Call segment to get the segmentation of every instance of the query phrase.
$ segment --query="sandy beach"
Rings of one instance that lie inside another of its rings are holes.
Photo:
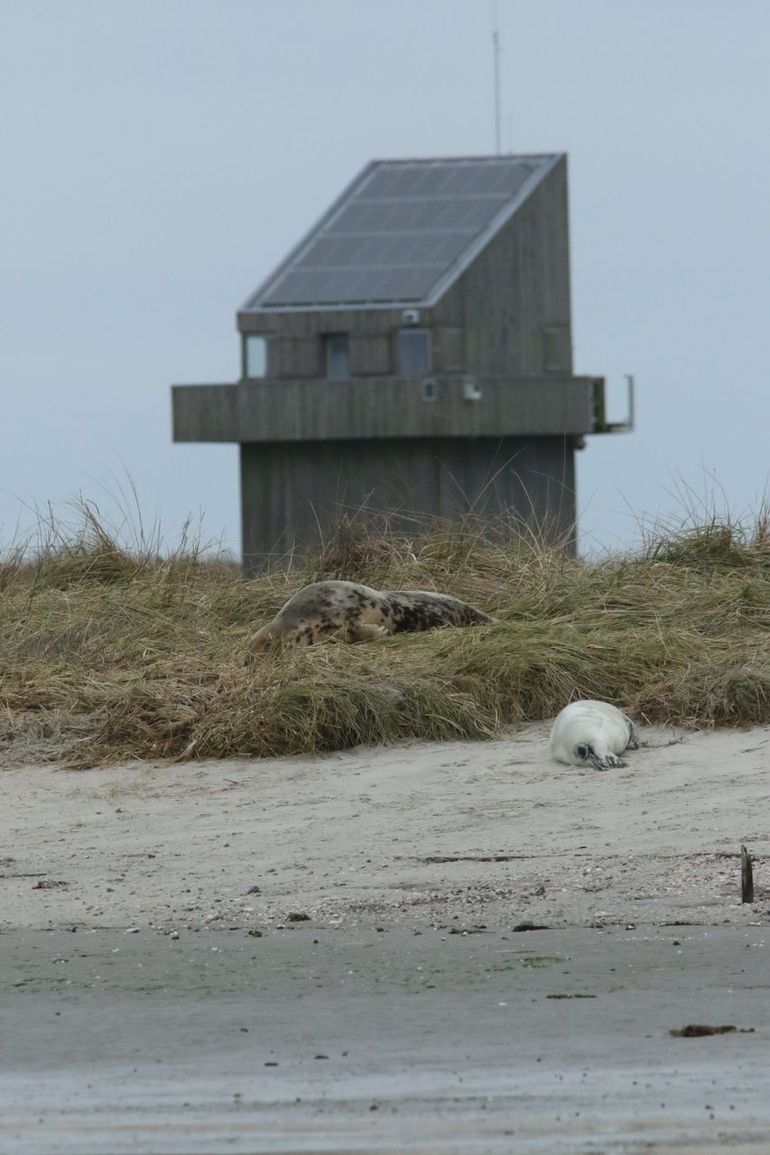
[[[528,919],[553,926],[657,925],[678,922],[750,924],[757,911],[740,903],[740,843],[745,843],[757,861],[757,900],[763,902],[762,858],[770,853],[768,828],[770,728],[710,733],[646,729],[647,748],[627,753],[627,768],[606,772],[554,764],[547,756],[547,726],[529,725],[498,741],[363,749],[315,758],[120,766],[79,772],[23,764],[0,771],[4,799],[0,820],[1,928],[272,928],[294,914],[325,927],[372,925],[408,927],[485,922],[503,928]]]
[[[770,1128],[767,989],[770,898],[766,882],[769,729],[707,733],[646,729],[647,747],[628,754],[627,768],[605,773],[556,765],[546,755],[547,726],[530,724],[495,742],[361,749],[320,758],[122,766],[77,772],[5,759],[0,827],[0,1011],[0,1148],[18,1153],[345,1152],[547,1152],[764,1150]],[[755,903],[740,903],[740,843],[754,855]],[[676,1038],[670,1031],[695,1023],[736,1028],[714,1037]]]

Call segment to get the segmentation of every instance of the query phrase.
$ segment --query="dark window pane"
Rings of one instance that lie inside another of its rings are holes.
[[[348,334],[328,334],[323,338],[325,355],[326,376],[331,379],[345,379],[351,376],[350,367]]]
[[[420,329],[399,329],[397,335],[397,344],[399,365],[401,374],[405,376],[420,376],[430,371],[430,343],[428,330]]]

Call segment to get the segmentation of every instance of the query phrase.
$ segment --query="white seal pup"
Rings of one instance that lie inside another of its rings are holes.
[[[421,590],[379,591],[356,582],[328,580],[303,587],[286,602],[273,621],[264,626],[251,637],[248,647],[252,654],[262,653],[276,646],[304,647],[335,634],[349,642],[384,639],[392,634],[408,631],[421,631],[444,626],[464,626],[479,623],[495,623],[497,619],[449,595]]]
[[[568,705],[558,714],[551,731],[549,745],[551,754],[559,761],[570,764],[582,765],[590,762],[596,770],[606,770],[612,767],[622,767],[626,765],[618,756],[628,748],[637,749],[640,743],[638,730],[635,724],[622,710],[606,702],[594,700],[579,700]]]

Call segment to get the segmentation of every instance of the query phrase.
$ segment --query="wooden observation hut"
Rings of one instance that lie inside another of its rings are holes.
[[[387,512],[396,527],[436,516],[452,520],[469,512],[495,523],[503,514],[539,522],[555,533],[571,535],[576,519],[574,455],[588,434],[610,431],[604,416],[604,378],[572,375],[572,357],[566,155],[549,154],[370,162],[236,315],[242,346],[242,375],[238,383],[173,386],[173,435],[176,442],[238,442],[240,449],[243,560],[247,572],[256,572],[272,559],[318,545],[342,515]]]

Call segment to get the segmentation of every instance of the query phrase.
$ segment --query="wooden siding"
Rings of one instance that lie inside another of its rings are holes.
[[[467,362],[466,353],[466,335],[464,329],[457,327],[436,327],[432,330],[432,347],[433,369],[434,373],[464,373]]]
[[[493,533],[496,520],[513,517],[542,528],[547,536],[572,537],[575,522],[574,451],[570,438],[504,438],[446,439],[356,443],[351,442],[246,444],[241,446],[241,494],[244,567],[252,574],[289,556],[321,546],[342,516],[364,523],[385,512],[392,529],[415,533],[431,518],[454,519],[469,513],[487,520]]]
[[[241,442],[362,440],[392,438],[454,437],[462,438],[534,435],[582,435],[595,430],[595,413],[604,387],[601,378],[549,376],[512,379],[477,378],[482,395],[479,401],[465,400],[463,377],[434,377],[436,400],[422,401],[421,381],[401,378],[361,378],[343,381],[311,380],[265,380],[227,385],[173,386],[173,434],[176,441]]]
[[[321,346],[320,339],[316,337],[292,338],[282,336],[271,339],[271,371],[280,378],[317,376],[322,372],[321,361]]]
[[[368,334],[360,336],[354,333],[350,335],[349,349],[351,373],[355,376],[362,375],[376,374],[384,375],[392,372],[392,342],[390,336],[385,334],[379,335]]]
[[[349,309],[341,308],[320,311],[292,309],[268,311],[261,313],[239,313],[237,317],[238,328],[241,333],[266,335],[279,334],[293,338],[308,337],[328,332],[346,332],[358,334],[384,335],[392,333],[401,323],[401,309],[367,308]],[[421,314],[426,320],[429,316],[430,310],[422,309]]]
[[[270,351],[270,375],[281,379],[313,376],[322,378],[325,374],[322,353],[323,337],[330,333],[346,333],[349,337],[350,362],[353,375],[381,375],[394,372],[393,344],[400,321],[390,325],[385,330],[371,321],[371,314],[362,312],[357,314],[333,315],[324,314],[327,323],[307,326],[305,314],[291,314],[285,318],[286,324],[269,332],[253,334],[267,337]]]

